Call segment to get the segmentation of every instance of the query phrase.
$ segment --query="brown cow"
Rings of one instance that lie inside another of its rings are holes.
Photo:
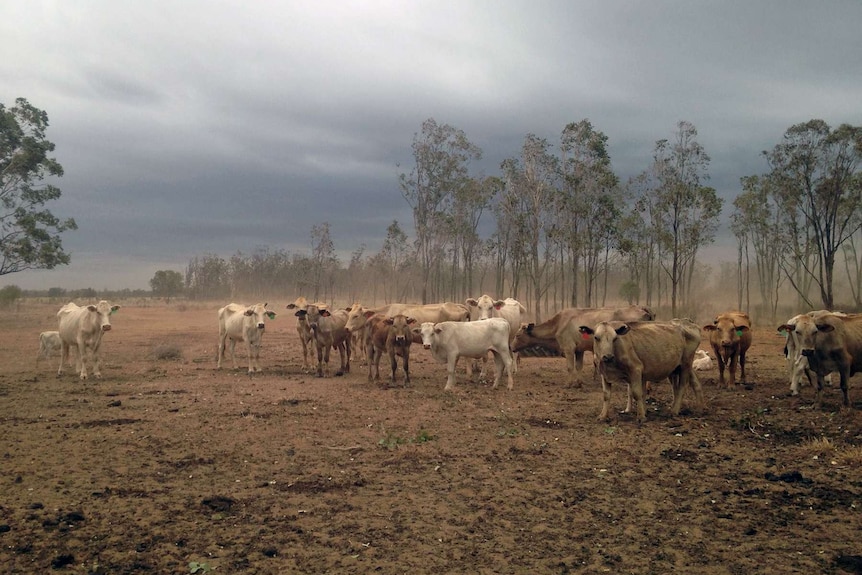
[[[599,420],[608,420],[610,411],[611,383],[627,383],[629,390],[629,399],[637,404],[637,423],[645,422],[644,382],[649,381],[660,381],[670,377],[674,397],[671,413],[679,415],[685,386],[692,385],[699,405],[704,405],[700,383],[692,369],[692,362],[701,339],[700,328],[686,320],[674,320],[669,322],[631,322],[609,321],[601,322],[594,327],[580,326],[579,331],[594,340],[594,352],[598,358],[603,390],[603,405]]]
[[[401,356],[405,375],[405,386],[410,384],[409,367],[409,359],[410,347],[413,341],[412,327],[416,322],[413,318],[409,318],[401,314],[391,317],[385,317],[377,314],[368,320],[370,335],[367,349],[369,370],[368,378],[369,382],[380,381],[379,366],[380,360],[384,352],[388,354],[390,359],[392,372],[391,379],[392,384],[396,383],[397,357]]]
[[[347,309],[337,309],[330,312],[326,304],[309,304],[305,310],[298,310],[297,315],[304,315],[311,329],[317,355],[317,377],[328,377],[330,373],[330,349],[338,349],[340,358],[340,368],[336,375],[342,375],[350,370],[349,364],[351,351],[349,334],[345,328],[348,313]]]
[[[801,355],[807,359],[810,371],[806,372],[810,380],[812,370],[817,378],[816,406],[820,407],[824,376],[832,372],[839,372],[844,407],[850,406],[848,391],[848,380],[856,373],[862,371],[862,314],[840,315],[831,313],[815,317],[806,314],[798,318],[794,326],[785,325],[781,327],[793,329],[801,348]]]
[[[709,339],[717,359],[719,370],[719,387],[725,386],[725,367],[729,367],[730,379],[727,387],[733,387],[736,382],[736,368],[737,356],[740,365],[742,382],[745,382],[745,355],[752,342],[751,325],[750,318],[746,313],[738,311],[733,311],[720,314],[714,319],[713,323],[702,328],[709,333]]]
[[[567,361],[567,369],[573,385],[581,386],[579,375],[583,368],[583,356],[586,351],[593,351],[592,339],[588,336],[584,337],[579,330],[581,325],[593,326],[602,321],[654,321],[654,314],[646,307],[634,305],[622,308],[568,308],[561,311],[542,324],[522,324],[516,334],[512,344],[512,351],[517,352],[532,346],[541,346],[551,348],[564,354]]]
[[[306,314],[298,312],[306,312],[309,304],[305,297],[300,296],[293,303],[285,305],[287,309],[296,310],[295,315],[297,319],[296,328],[299,337],[303,352],[303,364],[302,368],[303,372],[308,373],[313,370],[309,362],[309,346],[313,346],[313,336],[311,328],[307,320]],[[315,354],[311,353],[312,361]],[[319,303],[315,305],[323,305],[325,304]]]

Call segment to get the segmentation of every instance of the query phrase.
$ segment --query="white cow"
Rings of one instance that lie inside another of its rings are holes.
[[[260,345],[265,329],[265,318],[274,319],[277,314],[266,309],[266,303],[248,306],[232,303],[223,307],[218,311],[219,325],[219,340],[217,369],[221,368],[224,357],[227,340],[230,340],[229,347],[234,369],[238,368],[235,355],[235,347],[237,342],[245,342],[249,359],[248,374],[261,371],[259,363]]]
[[[527,310],[519,301],[511,297],[504,300],[495,300],[488,295],[484,294],[478,298],[468,298],[465,303],[471,311],[470,316],[471,321],[482,320],[494,317],[505,319],[509,323],[510,329],[509,341],[511,345],[521,325],[522,319],[526,317]],[[514,358],[513,371],[517,373],[519,354],[513,354]],[[484,377],[485,367],[484,361],[480,377]]]
[[[505,367],[508,380],[508,389],[513,389],[513,381],[511,369],[512,357],[509,346],[509,324],[503,318],[491,318],[483,321],[471,322],[447,321],[438,323],[424,322],[419,327],[413,328],[413,332],[421,336],[424,348],[430,349],[433,357],[442,363],[447,363],[448,378],[444,390],[453,390],[456,364],[460,357],[477,358],[484,357],[490,350],[494,355],[496,371],[493,387],[497,387]]]
[[[44,358],[47,359],[56,352],[61,350],[61,339],[58,331],[45,331],[40,333],[39,339],[40,341],[40,347],[36,361],[37,367],[39,363],[39,360]]]
[[[712,369],[713,365],[711,356],[704,350],[698,349],[695,354],[692,366],[695,371],[707,371]]]
[[[58,332],[61,342],[61,353],[58,377],[62,375],[64,363],[69,361],[70,347],[75,347],[77,351],[76,368],[82,380],[88,379],[87,360],[91,362],[94,376],[100,379],[100,347],[103,333],[111,330],[110,315],[120,309],[119,305],[111,305],[106,301],[102,300],[98,304],[81,307],[71,302],[62,307],[58,312],[59,328]]]

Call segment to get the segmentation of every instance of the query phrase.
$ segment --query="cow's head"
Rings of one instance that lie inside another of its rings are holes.
[[[92,314],[94,314],[94,320],[99,324],[101,332],[110,331],[111,329],[110,316],[121,308],[119,305],[110,305],[107,301],[103,300],[95,305],[88,305],[87,310]]]
[[[410,318],[400,314],[393,317],[387,318],[383,321],[390,326],[389,336],[396,346],[409,346],[412,342],[412,327],[416,322],[415,318]]]
[[[496,317],[495,311],[499,311],[506,303],[501,300],[493,300],[489,295],[482,295],[479,299],[469,298],[465,301],[469,311],[470,320],[481,320]]]
[[[615,348],[618,338],[625,335],[630,331],[630,327],[626,324],[617,322],[613,323],[607,322],[600,322],[594,329],[587,326],[580,326],[579,331],[584,335],[593,339],[593,352],[595,356],[605,363],[610,363],[614,361],[616,357]]]
[[[423,322],[420,326],[412,327],[412,332],[421,338],[424,349],[431,349],[434,338],[440,331],[439,329],[435,329],[435,324],[432,322]]]
[[[248,307],[244,312],[245,316],[252,318],[252,325],[255,325],[258,330],[265,330],[265,318],[274,319],[276,315],[275,313],[266,309],[267,303],[261,304],[260,303]]]
[[[725,315],[719,315],[714,319],[713,324],[709,324],[703,327],[704,331],[711,333],[710,338],[714,343],[717,339],[720,346],[727,348],[731,348],[737,346],[740,339],[750,330],[749,326],[736,322],[733,317]]]

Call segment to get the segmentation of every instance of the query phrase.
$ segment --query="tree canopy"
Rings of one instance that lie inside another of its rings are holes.
[[[44,207],[47,202],[58,199],[61,195],[60,189],[44,181],[50,177],[56,178],[63,176],[63,168],[50,154],[56,147],[45,137],[49,119],[46,113],[33,106],[25,98],[17,98],[15,107],[7,108],[0,102],[0,275],[31,269],[49,269],[69,263],[70,257],[63,249],[60,234],[65,231],[78,228],[72,218],[61,220]]]

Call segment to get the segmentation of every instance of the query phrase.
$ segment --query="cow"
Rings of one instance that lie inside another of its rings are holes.
[[[731,311],[717,315],[712,324],[707,325],[702,328],[708,332],[709,340],[715,354],[719,368],[719,387],[725,386],[725,367],[729,369],[730,378],[727,387],[733,387],[736,382],[736,366],[738,358],[742,381],[745,382],[745,357],[752,341],[751,324],[749,316],[745,313],[740,311]]]
[[[583,356],[586,351],[592,352],[592,339],[588,336],[584,337],[579,330],[580,325],[595,325],[602,321],[651,321],[656,318],[650,309],[642,306],[633,305],[621,308],[566,308],[541,324],[529,323],[522,324],[518,330],[513,341],[512,350],[517,352],[529,347],[538,346],[546,347],[562,353],[566,357],[567,369],[571,379],[571,384],[580,387],[581,383],[579,375],[583,368]]]
[[[300,311],[306,311],[309,304],[305,297],[300,296],[293,302],[286,305],[286,309],[293,310],[297,310],[294,315],[297,318],[296,329],[302,347],[303,355],[303,359],[302,372],[309,373],[312,369],[309,363],[309,350],[313,345],[313,335],[305,314],[297,313]],[[312,353],[312,361],[314,357],[314,353]],[[316,304],[320,306],[325,304]]]
[[[385,317],[378,314],[372,317],[369,321],[370,340],[367,351],[369,372],[368,377],[369,382],[380,381],[379,366],[380,360],[384,352],[389,356],[392,372],[390,380],[392,384],[396,384],[397,357],[401,356],[405,378],[405,386],[409,385],[410,381],[409,370],[409,360],[410,348],[413,341],[412,326],[416,323],[415,319],[399,314],[393,317]]]
[[[39,339],[40,343],[39,352],[36,359],[36,365],[39,366],[39,360],[48,358],[56,352],[61,351],[61,339],[58,331],[45,331],[40,333]]]
[[[317,377],[329,377],[331,372],[329,363],[331,349],[338,349],[340,358],[340,368],[335,374],[339,376],[349,372],[350,368],[349,364],[351,351],[349,334],[345,328],[348,315],[348,309],[338,309],[330,311],[327,304],[308,304],[306,309],[295,312],[299,315],[304,315],[312,331],[317,358]]]
[[[692,369],[693,358],[700,343],[701,335],[699,327],[686,320],[673,320],[669,322],[642,321],[638,322],[603,321],[593,327],[585,325],[579,327],[580,332],[593,340],[594,353],[598,359],[603,391],[603,403],[599,421],[608,421],[610,410],[611,384],[616,383],[627,383],[630,399],[637,405],[637,423],[642,424],[646,418],[643,390],[645,381],[661,381],[668,377],[671,381],[674,397],[671,411],[674,416],[679,414],[685,387],[689,384],[693,387],[698,403],[703,406],[702,391],[698,380]]]
[[[805,315],[815,318],[831,313],[838,315],[846,315],[841,312],[830,312],[827,310],[812,311],[807,314],[800,314],[791,318],[784,324],[778,328],[778,331],[786,336],[786,342],[784,351],[787,362],[790,381],[790,390],[792,396],[798,395],[802,374],[808,375],[808,371],[809,366],[807,357],[802,354],[802,348],[800,344],[800,337],[796,334],[795,329],[796,323]],[[827,380],[831,376],[827,375]]]
[[[822,389],[825,375],[836,371],[840,377],[840,385],[843,396],[843,406],[849,407],[848,380],[856,373],[862,371],[862,314],[841,315],[828,313],[816,317],[806,314],[798,318],[793,330],[798,339],[802,354],[808,361],[810,371],[806,372],[810,381],[813,373],[816,378],[816,407],[822,406]],[[782,326],[788,329],[792,326]]]
[[[521,320],[527,313],[526,308],[517,300],[513,298],[507,298],[503,300],[495,300],[488,295],[484,294],[478,298],[468,298],[465,302],[470,310],[470,317],[471,321],[487,319],[493,317],[499,317],[504,319],[510,324],[510,347],[521,324]],[[513,370],[516,374],[519,361],[519,355],[514,354]],[[483,363],[482,376],[485,368]]]
[[[237,342],[245,342],[249,360],[248,375],[261,371],[259,360],[261,342],[265,329],[265,322],[266,318],[273,320],[276,316],[275,312],[266,309],[267,303],[259,303],[249,306],[231,303],[218,310],[219,330],[219,339],[217,361],[217,369],[221,369],[229,339],[229,348],[234,370],[238,367],[235,354],[235,347]]]
[[[493,387],[498,387],[504,368],[508,379],[508,390],[514,389],[511,367],[512,357],[509,345],[509,324],[503,318],[491,318],[483,321],[471,322],[447,321],[438,323],[424,322],[418,327],[413,328],[414,333],[421,336],[424,349],[430,350],[433,357],[440,362],[447,364],[448,379],[444,390],[452,391],[455,381],[455,369],[459,357],[476,358],[484,357],[489,351],[493,353],[496,367],[496,372]]]
[[[57,376],[62,376],[64,363],[69,361],[70,348],[75,347],[77,351],[76,368],[80,375],[80,380],[88,379],[87,360],[91,362],[93,375],[97,378],[101,378],[100,367],[101,360],[100,353],[101,342],[104,333],[111,330],[110,316],[120,309],[120,305],[112,305],[103,299],[98,304],[81,307],[71,302],[63,306],[57,313],[59,324],[58,331],[61,342],[61,355]]]
[[[713,365],[711,356],[704,350],[698,349],[695,355],[693,363],[693,369],[696,371],[707,371],[712,369]]]

